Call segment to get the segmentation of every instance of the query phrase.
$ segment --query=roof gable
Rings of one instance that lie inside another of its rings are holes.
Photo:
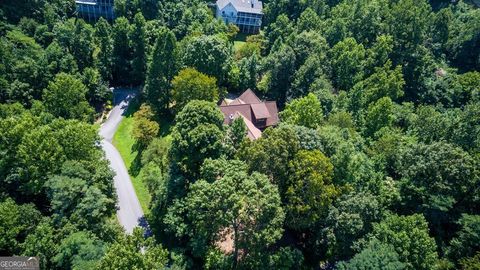
[[[241,117],[243,120],[247,128],[247,135],[251,140],[255,140],[261,137],[262,133],[253,123],[240,113],[238,112],[236,112],[233,118],[235,119],[239,117]]]
[[[252,13],[259,14],[263,14],[262,9],[263,11],[263,5],[262,1],[256,0],[217,0],[216,5],[217,3],[217,7],[221,10],[224,9],[227,5],[231,4],[238,12]]]
[[[239,97],[238,99],[239,99],[245,103],[249,104],[260,103],[261,103],[261,101],[255,94],[251,89],[248,89],[242,93]]]
[[[265,103],[254,103],[256,104],[251,104],[251,106],[255,119],[265,119],[270,117],[271,116],[269,112],[267,107],[266,107]]]
[[[236,118],[242,116],[249,130],[249,138],[254,140],[259,138],[258,131],[265,128],[271,126],[277,125],[279,121],[278,113],[278,109],[275,101],[266,101],[264,102],[259,99],[251,89],[248,89],[239,97],[233,100],[224,100],[219,107],[224,116],[224,124],[229,125]]]

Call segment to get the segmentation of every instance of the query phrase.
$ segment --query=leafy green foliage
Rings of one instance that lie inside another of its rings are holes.
[[[53,32],[60,46],[64,48],[73,55],[77,62],[79,69],[82,70],[86,67],[92,66],[93,62],[94,36],[93,37],[94,31],[93,27],[82,20],[76,20],[72,18],[62,23],[56,24],[53,30]]]
[[[193,100],[202,100],[214,102],[218,101],[219,97],[219,91],[217,85],[216,79],[195,70],[196,69],[188,68],[180,71],[177,76],[173,78],[172,83],[172,98],[175,105],[176,110],[180,111],[187,103]]]
[[[348,38],[334,45],[331,51],[332,68],[335,85],[342,90],[349,90],[352,86],[363,78],[364,74],[365,49],[363,45],[358,43],[352,38]]]
[[[136,142],[140,148],[144,148],[156,137],[158,133],[160,128],[158,123],[153,120],[154,114],[151,109],[148,105],[142,104],[139,110],[134,113],[134,122],[133,126],[132,135],[136,141]]]
[[[40,260],[40,266],[49,269],[53,268],[54,264],[52,260],[56,254],[56,250],[58,238],[57,232],[53,227],[49,219],[46,218],[40,222],[32,233],[28,234],[22,246],[24,256],[38,256]]]
[[[365,134],[368,136],[374,136],[376,132],[383,128],[391,126],[393,119],[393,103],[389,97],[384,97],[373,103],[369,107],[365,118],[366,126]]]
[[[105,251],[105,243],[97,239],[95,236],[85,232],[76,232],[63,239],[58,247],[59,252],[55,256],[53,260],[57,267],[64,269],[79,269],[94,268],[98,261],[103,255]]]
[[[176,116],[176,124],[172,133],[173,139],[170,154],[172,160],[180,169],[184,173],[188,176],[193,176],[197,175],[200,167],[206,158],[219,158],[223,148],[222,142],[224,137],[222,123],[223,125],[223,115],[213,102],[201,101],[195,100],[188,103]]]
[[[402,176],[402,183],[401,188],[404,205],[409,209],[420,211],[424,213],[437,233],[443,234],[443,225],[448,222],[448,216],[452,213],[456,213],[471,209],[476,207],[476,196],[474,191],[478,185],[479,177],[476,162],[470,155],[459,148],[447,143],[441,142],[437,142],[430,144],[418,144],[414,145],[410,148],[406,149],[400,160],[400,172]]]
[[[268,129],[263,133],[261,138],[249,144],[244,144],[237,154],[240,159],[246,162],[251,170],[265,174],[276,184],[280,187],[280,190],[284,190],[288,182],[289,174],[288,166],[286,166],[293,158],[299,150],[299,143],[292,127],[287,126],[283,126],[275,129]]]
[[[264,1],[261,33],[247,37],[214,17],[206,1],[115,0],[116,21],[84,22],[75,11],[75,1],[54,0],[22,1],[3,0],[0,4],[0,202],[2,209],[0,247],[2,255],[40,255],[42,269],[164,269],[276,269],[478,269],[479,156],[480,140],[479,11],[472,1],[358,0]],[[101,151],[91,105],[99,115],[110,108],[108,86],[144,86],[141,97],[153,110],[141,110],[136,116],[138,145],[143,151],[136,161],[143,167],[136,180],[144,182],[152,198],[151,215],[146,215],[157,242],[169,247],[171,256],[151,239],[144,240],[140,232],[124,237],[115,219],[115,193],[110,169]],[[215,104],[193,99],[217,102],[226,92],[235,93],[249,88],[259,90],[261,99],[276,100],[283,123],[267,129],[257,141],[247,140],[244,121],[239,117],[228,128]],[[177,114],[171,136],[168,132],[170,109]],[[200,72],[183,79],[179,70],[192,68]],[[243,221],[235,236],[228,228]],[[163,124],[161,133],[153,118]]]
[[[193,251],[197,256],[205,253],[208,246],[215,245],[229,253],[233,252],[233,265],[241,264],[240,253],[245,257],[253,256],[263,251],[281,237],[282,232],[281,225],[284,219],[283,211],[280,205],[280,198],[277,188],[271,184],[266,176],[257,173],[249,174],[245,171],[244,166],[230,166],[229,171],[223,171],[221,175],[217,176],[217,180],[211,183],[204,180],[197,181],[190,187],[190,191],[184,200],[176,202],[172,207],[166,221],[170,229],[176,232],[179,236],[185,234],[190,237],[190,245]],[[181,216],[185,216],[183,222]]]
[[[429,236],[428,225],[425,219],[422,215],[417,214],[409,216],[388,215],[382,222],[373,225],[373,232],[366,237],[371,241],[379,241],[384,244],[391,245],[398,254],[399,260],[405,264],[405,269],[432,269],[438,258],[436,250],[437,248],[434,239]]]
[[[160,246],[155,244],[153,238],[144,238],[142,229],[136,228],[132,235],[121,236],[118,241],[109,246],[104,255],[94,269],[163,269],[166,265],[168,252]]]
[[[4,201],[0,202],[0,209],[2,213],[0,220],[0,225],[2,229],[0,233],[0,252],[11,254],[20,252],[20,245],[30,232],[31,233],[35,228],[35,227],[41,218],[41,214],[33,205],[29,204],[17,205],[12,199],[8,198]]]
[[[458,260],[460,258],[472,257],[476,256],[475,251],[479,249],[480,237],[480,216],[474,215],[463,214],[458,223],[461,227],[460,231],[457,233],[456,237],[453,238],[450,243],[451,246],[449,252],[450,257],[454,260]]]
[[[322,235],[327,243],[329,249],[328,253],[332,256],[340,259],[349,257],[354,254],[354,242],[359,240],[372,230],[372,224],[379,221],[383,218],[384,208],[377,198],[371,194],[365,193],[352,194],[351,193],[338,199],[334,205],[330,207],[325,222],[325,227],[323,230]],[[372,256],[369,251],[362,252],[370,254],[359,255],[362,253],[355,255],[360,257],[363,256],[367,257]],[[375,246],[370,248],[374,250],[377,248],[376,242]]]
[[[310,128],[316,128],[322,123],[323,119],[323,113],[321,105],[319,100],[314,94],[310,93],[310,94],[303,98],[296,99],[287,104],[284,110],[280,114],[282,121],[288,124],[291,124],[303,126]]]
[[[169,107],[170,99],[170,83],[177,69],[177,48],[176,39],[173,33],[168,30],[161,30],[156,39],[152,54],[152,60],[148,66],[146,83],[145,84],[145,95],[148,103],[152,105],[152,107],[159,111],[164,111]]]
[[[102,224],[114,213],[115,207],[115,200],[109,197],[111,194],[106,195],[99,187],[87,182],[92,178],[92,174],[86,170],[80,164],[73,162],[67,162],[63,165],[61,174],[51,177],[46,184],[48,196],[51,201],[51,207],[54,214],[53,216],[55,221],[61,223],[68,221],[74,224],[81,229],[86,229],[100,233],[102,228]]]
[[[85,86],[82,82],[71,75],[61,73],[56,76],[55,81],[51,82],[44,92],[43,99],[46,110],[55,116],[67,119],[77,119],[87,121],[92,121],[93,110],[89,105],[85,97],[87,90]]]
[[[99,49],[96,59],[97,59],[96,65],[99,71],[102,76],[103,80],[107,81],[111,79],[112,74],[113,58],[113,45],[112,28],[108,22],[101,17],[95,25],[95,30],[94,39]]]
[[[221,83],[225,82],[230,68],[232,53],[232,49],[228,45],[225,40],[218,36],[200,36],[192,39],[186,46],[182,60],[184,65],[190,67],[194,68],[199,71],[208,75],[213,76]]]
[[[133,42],[132,47],[132,82],[136,84],[142,84],[145,80],[145,75],[147,66],[146,41],[145,25],[146,23],[145,19],[142,13],[136,13],[134,19],[130,40]]]
[[[405,264],[399,261],[399,256],[393,247],[389,245],[386,245],[376,241],[372,241],[369,246],[364,249],[359,253],[353,257],[350,261],[346,262],[342,262],[338,264],[336,269],[343,270],[375,269],[390,270],[395,270],[406,269]]]
[[[303,150],[298,152],[290,163],[291,175],[285,191],[285,199],[286,223],[288,227],[295,229],[302,229],[309,228],[326,215],[327,209],[340,192],[339,188],[335,187],[332,182],[333,174],[333,166],[325,155],[318,150],[312,151],[305,151]]]
[[[113,25],[113,67],[112,74],[114,82],[121,84],[127,84],[129,81],[131,70],[130,61],[132,58],[132,54],[130,46],[129,37],[131,30],[131,26],[128,20],[123,17],[118,17]]]

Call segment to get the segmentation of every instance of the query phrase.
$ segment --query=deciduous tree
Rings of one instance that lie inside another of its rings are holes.
[[[217,102],[219,98],[219,91],[216,79],[191,68],[187,68],[180,71],[178,75],[173,79],[172,84],[172,98],[175,103],[175,109],[179,111],[189,102],[193,100],[203,100],[213,102]]]
[[[326,216],[329,207],[335,199],[340,193],[340,189],[332,184],[333,172],[333,166],[325,155],[318,150],[310,151],[301,150],[296,154],[294,158],[289,164],[291,172],[288,182],[285,187],[280,187],[285,201],[286,223],[288,227],[298,230],[302,230],[310,228],[320,220]]]
[[[232,253],[233,266],[243,263],[239,256],[246,258],[263,252],[272,244],[281,237],[284,214],[280,204],[280,198],[277,188],[270,182],[266,176],[257,173],[249,174],[243,168],[231,167],[229,171],[222,171],[215,181],[210,183],[204,180],[198,181],[192,185],[190,191],[185,199],[176,203],[170,210],[167,220],[170,230],[176,231],[177,235],[187,234],[191,238],[190,245],[195,255],[203,256],[209,247],[215,245],[224,246],[226,253]],[[177,226],[180,222],[185,226]],[[185,214],[185,221],[181,218]]]
[[[372,241],[379,241],[384,244],[392,246],[399,256],[399,260],[405,264],[405,269],[423,269],[425,270],[430,269],[434,266],[438,258],[436,242],[429,235],[428,224],[423,216],[419,214],[415,214],[410,216],[405,216],[389,215],[381,222],[373,225],[373,232],[366,238]]]
[[[224,83],[231,66],[232,48],[228,46],[227,42],[219,36],[200,36],[192,39],[186,46],[183,58],[183,63],[185,66],[192,67],[203,73],[216,77],[219,83]]]
[[[319,126],[323,121],[323,111],[320,102],[316,96],[312,92],[306,96],[302,98],[295,99],[288,103],[285,108],[280,114],[280,118],[283,120],[281,121],[290,124],[304,126],[310,128],[315,128]]]
[[[86,100],[86,94],[87,90],[84,84],[78,79],[71,75],[60,73],[55,78],[44,91],[43,99],[46,110],[57,117],[62,117],[66,119],[77,119],[89,122],[93,120],[93,109],[91,108]]]
[[[158,123],[152,119],[154,114],[149,105],[142,104],[139,111],[135,112],[134,116],[134,120],[132,132],[132,135],[141,149],[145,148],[157,135],[159,131],[160,127]]]
[[[348,90],[356,83],[363,79],[366,53],[363,45],[357,43],[355,39],[351,38],[347,38],[338,43],[332,48],[331,52],[333,80],[337,88],[344,90]]]
[[[139,228],[135,228],[133,234],[131,235],[120,236],[118,241],[109,246],[105,254],[94,268],[99,270],[104,269],[162,269],[167,266],[168,258],[168,252],[162,246],[154,244],[154,238],[145,238],[143,234],[143,229]]]

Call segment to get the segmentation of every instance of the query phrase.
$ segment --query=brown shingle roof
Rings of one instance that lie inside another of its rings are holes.
[[[246,104],[244,101],[238,98],[234,100],[227,105],[235,105]]]
[[[220,106],[220,109],[224,115],[224,123],[226,124],[230,124],[233,116],[234,116],[236,112],[240,113],[250,121],[253,121],[253,115],[252,113],[250,104],[240,104],[238,105],[232,105]]]
[[[251,104],[251,107],[254,115],[257,120],[260,119],[265,119],[271,117],[267,107],[266,107],[265,103],[257,103],[255,104]]]
[[[233,118],[235,119],[239,117],[241,117],[243,120],[247,128],[247,135],[251,140],[255,140],[261,137],[262,133],[253,123],[240,113],[238,112],[237,111]]]
[[[269,101],[263,102],[256,96],[252,90],[248,89],[238,98],[230,102],[222,102],[220,109],[224,115],[224,124],[229,124],[236,118],[240,115],[243,117],[249,131],[249,138],[254,139],[260,138],[259,137],[257,130],[276,125],[279,121],[278,113],[278,109],[275,101]],[[261,119],[267,119],[263,122],[257,122]],[[252,129],[252,124],[256,128]]]
[[[249,104],[260,103],[262,102],[255,94],[251,89],[248,89],[242,93],[238,99],[242,100],[244,103]]]
[[[277,125],[279,121],[277,104],[276,103],[275,101],[266,101],[265,104],[271,116],[268,119],[267,117],[267,121],[266,126],[272,126]]]

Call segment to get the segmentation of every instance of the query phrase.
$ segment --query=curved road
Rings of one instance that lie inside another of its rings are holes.
[[[114,106],[106,122],[100,127],[99,134],[102,139],[101,144],[112,169],[116,174],[114,178],[114,184],[118,198],[118,203],[117,216],[120,223],[128,234],[132,233],[134,227],[138,226],[144,222],[144,214],[139,202],[124,162],[118,150],[113,146],[112,141],[114,134],[123,118],[123,115],[128,106],[129,101],[134,97],[136,92],[132,90],[114,90]]]

